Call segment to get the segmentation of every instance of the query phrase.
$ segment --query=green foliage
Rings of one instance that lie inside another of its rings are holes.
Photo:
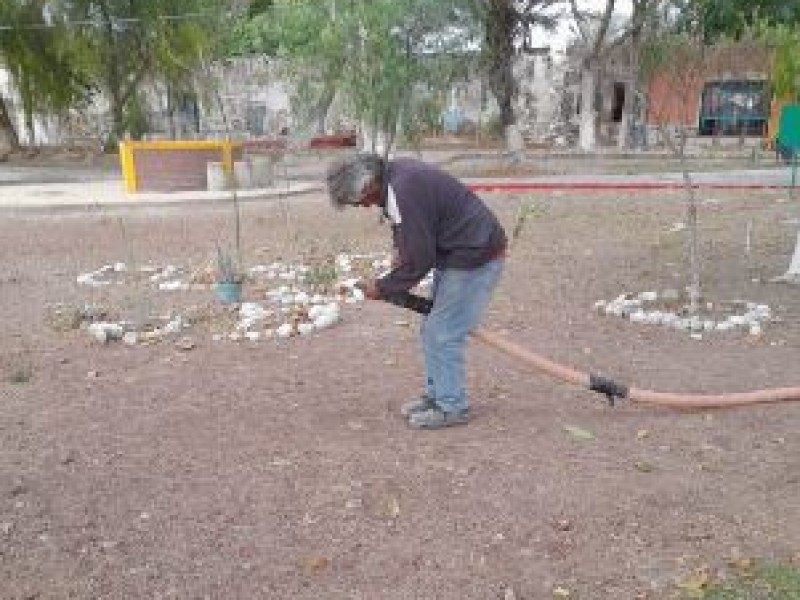
[[[778,98],[786,98],[796,102],[800,100],[800,25],[793,26],[779,25],[762,27],[762,34],[766,43],[773,48],[773,55],[771,69],[771,79],[774,92]]]
[[[15,369],[9,378],[9,382],[13,384],[19,385],[28,383],[32,380],[33,376],[33,371],[32,367],[28,366],[22,366]]]
[[[783,0],[682,0],[676,3],[679,13],[678,23],[684,28],[694,23],[699,24],[703,32],[703,37],[706,42],[710,43],[726,36],[738,39],[760,23],[765,23],[771,26],[782,24],[792,27],[800,24],[800,3]]]
[[[196,68],[217,48],[223,7],[211,0],[173,0],[168,3],[157,0],[65,0],[57,5],[61,15],[73,22],[83,24],[72,32],[75,44],[80,46],[86,59],[86,67],[96,87],[105,93],[110,101],[113,120],[112,143],[127,133],[133,133],[131,126],[136,123],[137,93],[144,80],[165,82],[174,91],[190,89]]]
[[[493,94],[497,100],[500,110],[502,128],[514,123],[513,100],[518,91],[512,68],[512,63],[515,52],[515,41],[528,36],[531,26],[538,26],[552,31],[558,20],[549,10],[561,4],[560,0],[528,0],[524,2],[513,0],[472,0],[469,4],[474,19],[481,24],[483,35],[480,58],[482,70]]]
[[[338,277],[335,261],[331,259],[312,266],[305,277],[305,283],[309,285],[314,290],[322,292],[329,292],[333,289],[333,284],[337,281]]]
[[[729,581],[718,583],[712,583],[707,586],[693,586],[681,596],[681,600],[800,600],[800,568],[791,565],[769,564],[757,569],[753,572],[743,573]]]
[[[391,140],[399,122],[403,131],[411,135],[420,121],[413,115],[420,106],[411,102],[411,88],[434,90],[446,89],[455,77],[464,75],[469,61],[465,60],[464,39],[472,34],[465,29],[442,36],[453,23],[462,23],[461,13],[455,10],[469,0],[275,0],[266,11],[255,15],[240,24],[241,40],[233,46],[239,52],[261,52],[283,58],[287,75],[295,82],[294,112],[307,124],[323,118],[335,94],[353,119],[361,120],[372,130],[382,132]],[[432,38],[438,41],[438,52],[433,53],[428,46]]]
[[[42,2],[25,2],[21,0],[5,0],[0,11],[0,21],[3,25],[12,24],[12,28],[0,30],[0,62],[7,70],[19,94],[25,119],[32,135],[32,119],[37,113],[58,112],[86,98],[90,88],[88,76],[84,69],[85,61],[79,47],[73,41],[64,22],[55,15],[46,16]]]
[[[688,32],[682,31],[677,33],[665,32],[660,35],[652,37],[643,43],[640,59],[640,68],[642,75],[645,79],[657,74],[675,79],[680,79],[680,75],[690,75],[689,71],[695,71],[701,68],[703,63],[704,45],[702,41]],[[681,89],[675,91],[681,94]]]

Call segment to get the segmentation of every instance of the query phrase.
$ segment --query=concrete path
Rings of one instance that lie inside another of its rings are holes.
[[[49,211],[88,211],[106,208],[119,208],[212,205],[233,202],[233,192],[220,192],[194,191],[188,192],[127,194],[124,190],[121,178],[117,173],[105,171],[35,168],[19,168],[0,166],[0,212]],[[681,173],[654,173],[631,175],[575,175],[503,178],[466,178],[467,183],[481,190],[570,189],[667,189],[682,186]],[[792,182],[792,169],[788,167],[775,167],[767,169],[694,173],[691,178],[698,187],[717,188],[788,188]],[[278,199],[296,195],[323,192],[323,184],[321,180],[285,181],[272,188],[241,190],[237,191],[237,199],[244,202]],[[34,169],[38,177],[36,181],[31,180]]]
[[[68,210],[87,211],[109,208],[126,208],[209,205],[233,202],[233,193],[229,191],[221,192],[195,191],[185,192],[127,194],[120,178],[79,182],[47,183],[15,183],[11,185],[0,182],[0,211],[8,213],[34,210],[39,212]],[[283,197],[323,190],[319,183],[298,182],[282,184],[273,188],[238,190],[237,199],[243,202]]]

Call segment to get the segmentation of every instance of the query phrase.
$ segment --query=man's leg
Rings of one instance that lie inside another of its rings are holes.
[[[465,350],[467,334],[478,325],[502,272],[503,260],[496,260],[474,270],[447,269],[441,272],[431,313],[426,317],[422,334],[426,360],[426,376],[432,378],[435,402],[440,413],[466,415],[468,401],[465,385]],[[417,413],[417,424],[425,426],[425,413]],[[415,427],[413,414],[409,423]]]
[[[427,410],[431,408],[435,408],[435,399],[434,374],[436,370],[437,355],[425,342],[425,332],[428,319],[426,314],[422,319],[420,329],[420,344],[423,352],[424,370],[424,379],[423,392],[421,396],[415,399],[409,400],[402,405],[400,411],[402,416],[409,417],[412,413]],[[431,298],[435,298],[438,283],[441,277],[441,271],[434,270],[430,293]]]

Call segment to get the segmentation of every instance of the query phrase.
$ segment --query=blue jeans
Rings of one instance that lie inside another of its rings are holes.
[[[421,337],[423,346],[426,382],[425,392],[443,412],[460,411],[468,409],[468,400],[465,385],[465,353],[467,338],[470,331],[478,326],[487,305],[503,271],[504,259],[496,259],[476,269],[437,269],[434,274],[433,285],[433,308],[422,322]]]

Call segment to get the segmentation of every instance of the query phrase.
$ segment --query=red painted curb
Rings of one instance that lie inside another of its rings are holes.
[[[524,191],[580,190],[601,191],[628,190],[665,190],[684,189],[684,184],[675,182],[658,183],[654,182],[632,183],[573,182],[553,183],[481,183],[468,185],[469,189],[476,191],[496,191],[501,192]],[[785,190],[792,189],[792,185],[753,184],[694,183],[691,188],[696,189],[745,190]]]

